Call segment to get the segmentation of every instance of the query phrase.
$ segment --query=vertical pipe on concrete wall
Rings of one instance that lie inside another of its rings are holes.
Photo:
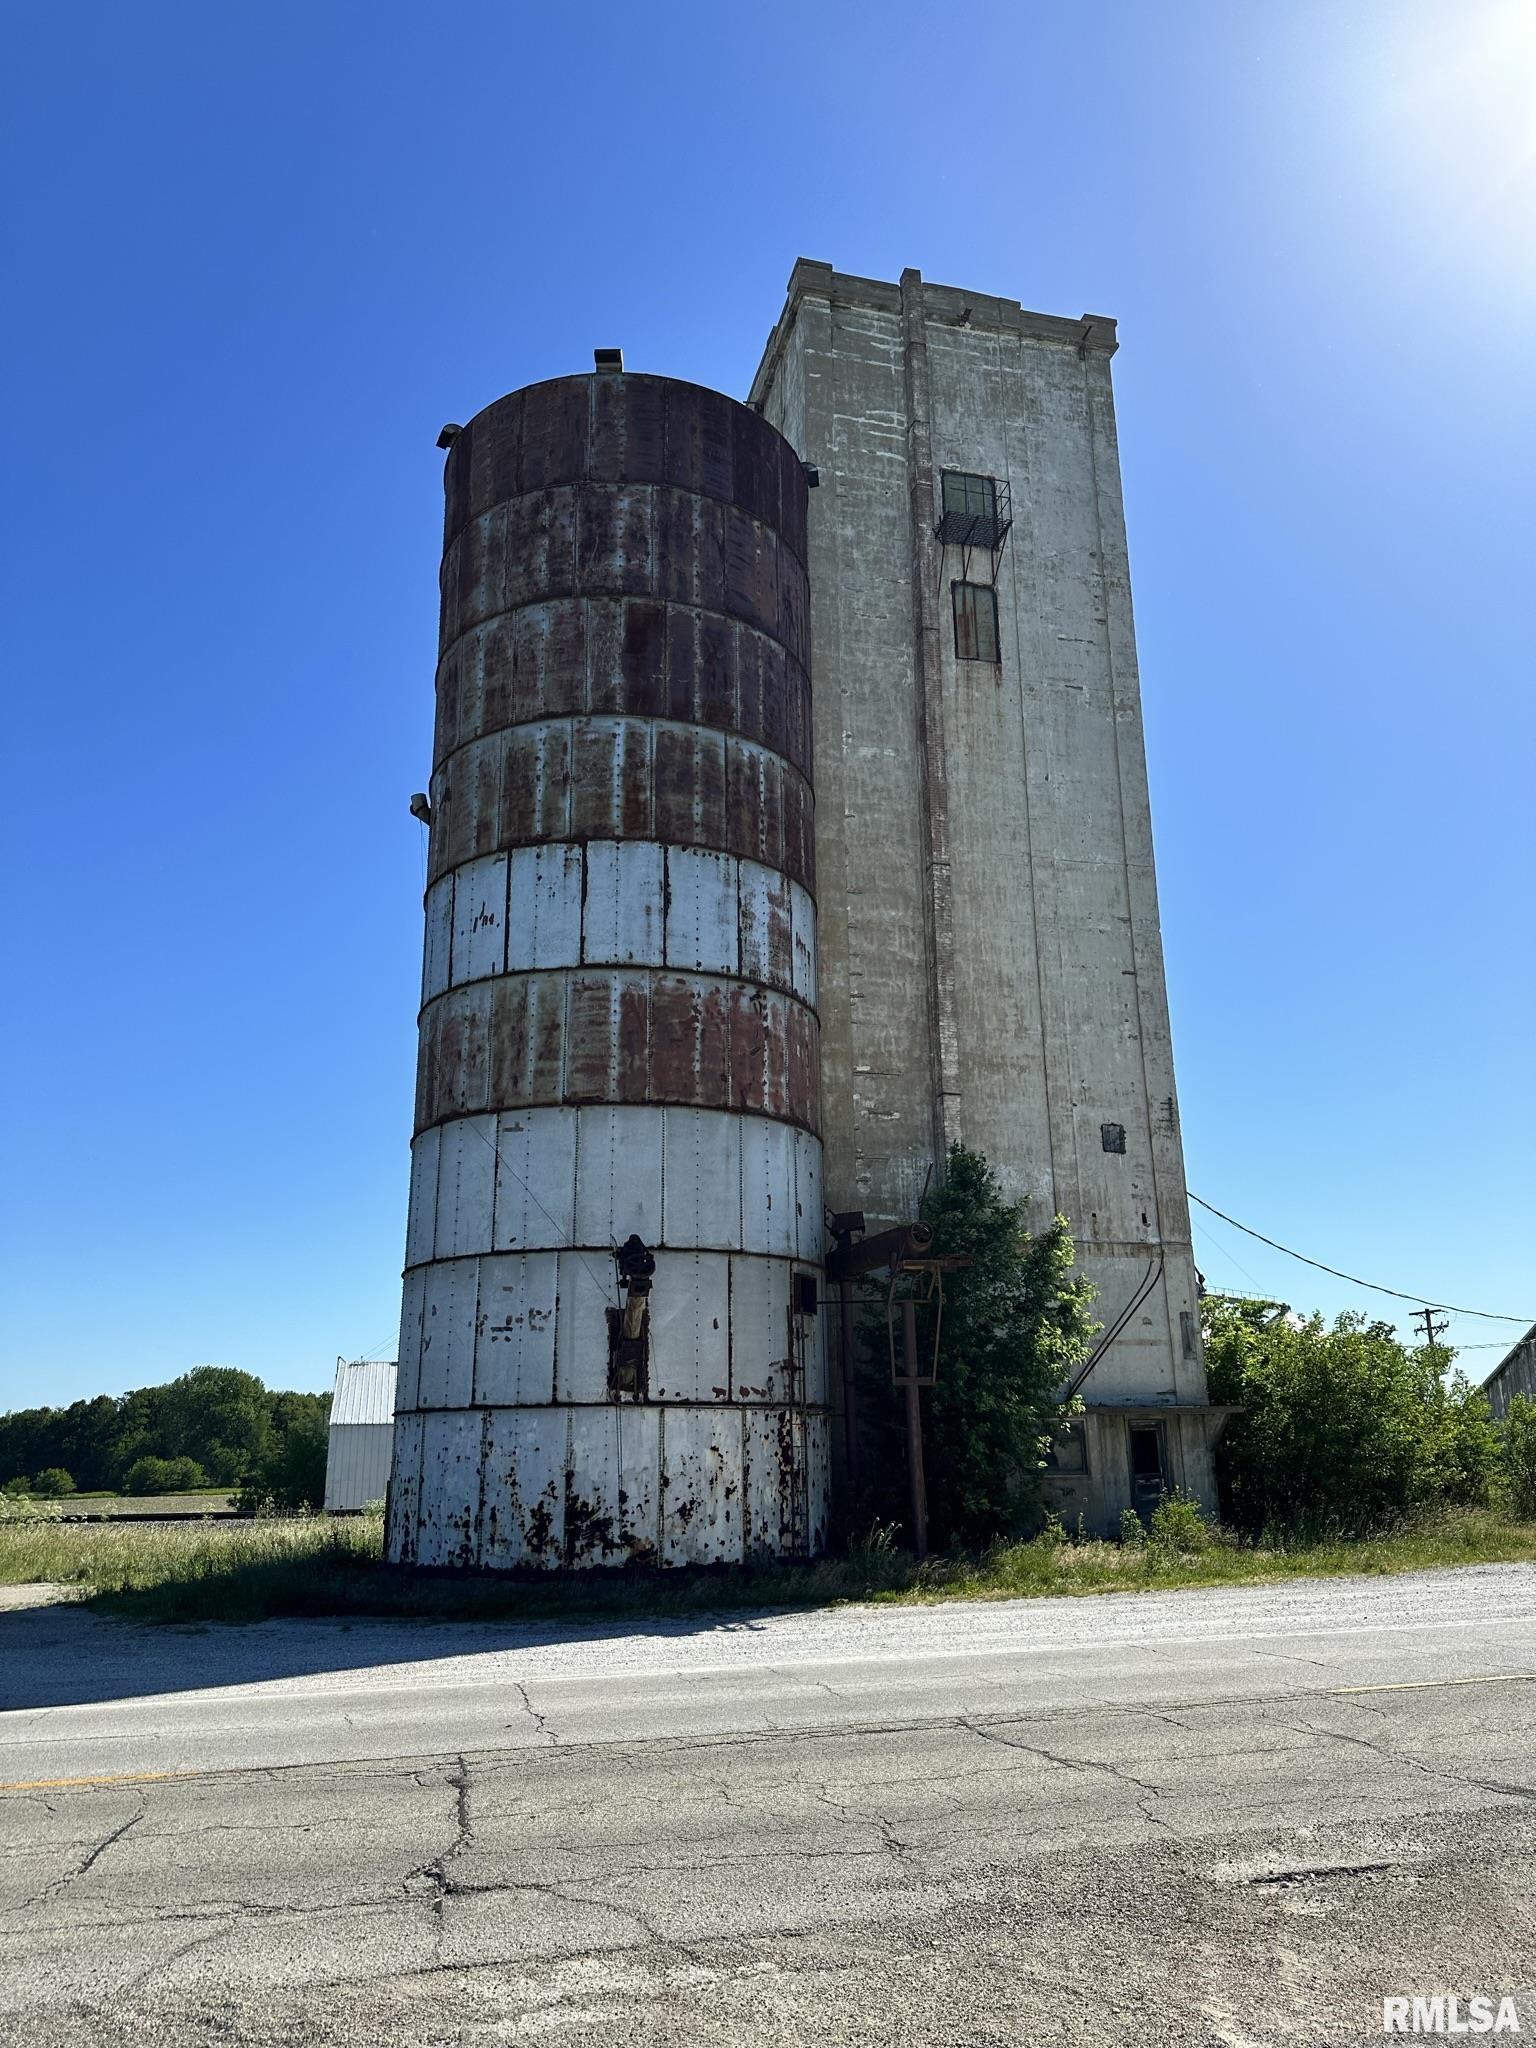
[[[449,453],[420,1056],[388,1548],[399,1563],[497,1567],[700,1562],[818,1550],[825,1535],[828,1455],[824,1331],[796,1272],[819,1273],[823,1242],[806,575],[806,475],[793,450],[766,422],[726,397],[672,380],[611,374],[554,380],[498,400],[460,432]],[[656,1260],[640,1349],[624,1340],[614,1249],[635,1236]]]

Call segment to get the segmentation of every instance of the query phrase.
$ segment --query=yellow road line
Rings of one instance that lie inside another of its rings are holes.
[[[193,1772],[163,1772],[159,1773],[129,1773],[90,1777],[72,1777],[0,1783],[0,1793],[75,1788],[123,1784],[162,1782],[199,1776],[208,1774]]]

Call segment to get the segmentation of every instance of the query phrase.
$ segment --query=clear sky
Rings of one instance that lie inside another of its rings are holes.
[[[295,1387],[328,1385],[336,1354],[394,1353],[413,1084],[423,847],[405,800],[428,776],[441,502],[437,430],[527,380],[589,369],[594,345],[623,345],[629,365],[744,393],[798,254],[888,279],[903,268],[1056,313],[1118,316],[1116,379],[1176,1053],[1191,1187],[1229,1213],[1332,1264],[1418,1292],[1536,1319],[1533,911],[1532,477],[1536,452],[1536,7],[1499,0],[1103,0],[1103,4],[645,5],[35,4],[5,8],[4,649],[8,685],[5,1322],[0,1408],[143,1384],[213,1360]],[[1196,1216],[1197,1250],[1210,1282],[1332,1310],[1373,1301]],[[1459,1338],[1495,1345],[1516,1326],[1457,1322]]]

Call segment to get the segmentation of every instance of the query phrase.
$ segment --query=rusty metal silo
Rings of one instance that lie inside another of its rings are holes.
[[[815,1552],[824,1540],[827,1480],[825,1354],[817,1298],[822,1252],[804,468],[767,422],[723,395],[664,378],[602,373],[541,383],[495,402],[458,433],[449,452],[420,1055],[388,1549],[399,1563],[501,1567],[699,1562]]]

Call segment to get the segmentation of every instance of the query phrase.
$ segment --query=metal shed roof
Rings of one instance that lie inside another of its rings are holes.
[[[389,1424],[393,1421],[397,1366],[394,1361],[349,1361],[338,1359],[332,1409],[330,1415],[330,1425],[368,1425]]]

